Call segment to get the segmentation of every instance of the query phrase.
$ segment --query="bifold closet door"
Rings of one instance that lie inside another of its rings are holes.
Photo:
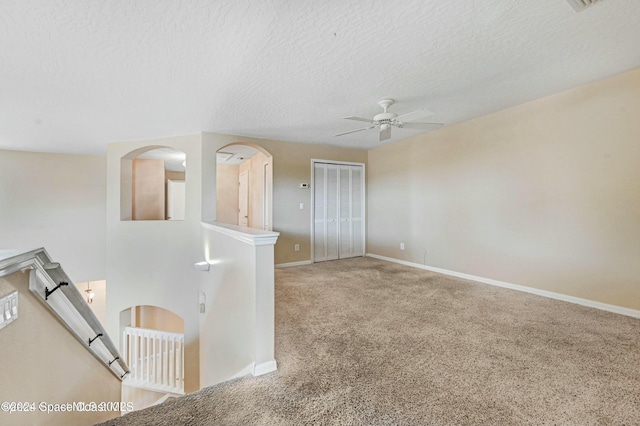
[[[342,165],[326,163],[314,163],[314,219],[313,223],[314,247],[314,261],[323,261],[364,255],[364,215],[363,196],[364,184],[363,167],[358,165]]]
[[[338,243],[338,166],[334,164],[315,163],[314,170],[314,261],[334,260],[339,258]]]
[[[355,257],[364,255],[363,238],[363,170],[362,166],[341,166],[339,168],[339,203],[340,207],[339,216],[339,258]]]

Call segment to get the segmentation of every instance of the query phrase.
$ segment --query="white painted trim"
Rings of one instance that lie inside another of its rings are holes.
[[[510,283],[472,275],[420,264],[370,253],[367,253],[366,256],[395,263],[439,273],[473,281],[524,292],[567,302],[577,304],[602,310],[640,319],[640,310],[637,310],[581,298],[563,294]]]
[[[275,359],[270,361],[258,364],[252,363],[243,368],[226,381],[232,380],[238,378],[245,377],[249,375],[258,376],[270,373],[277,370],[277,363]]]
[[[0,278],[22,270],[29,270],[29,289],[35,298],[54,315],[81,344],[115,376],[122,381],[123,373],[128,372],[128,368],[108,334],[87,303],[83,296],[64,271],[59,263],[53,261],[44,248],[40,248],[32,250],[0,250]],[[94,336],[100,337],[92,346],[87,339]],[[55,289],[55,293],[46,294],[48,288]],[[64,286],[58,284],[62,282],[68,283]],[[109,360],[119,360],[110,364]],[[89,338],[87,332],[92,333]]]
[[[354,165],[361,166],[365,167],[365,163],[356,162],[344,161],[329,160],[319,159],[312,159],[311,158],[312,164],[317,163],[335,164],[338,165]]]
[[[242,369],[229,379],[227,380],[232,380],[237,378],[244,377],[250,375],[252,375],[255,367],[255,363],[252,363]]]
[[[272,360],[265,362],[261,363],[254,366],[253,376],[258,376],[270,373],[277,370],[277,364],[276,360]]]
[[[300,266],[308,265],[312,263],[311,260],[304,260],[306,261],[293,262],[277,264],[276,263],[275,268],[286,268]]]
[[[200,222],[203,227],[229,236],[243,242],[256,246],[271,245],[275,245],[279,234],[278,232],[267,231],[255,228],[245,227],[217,222]]]
[[[153,406],[158,405],[164,402],[170,398],[176,398],[183,395],[179,394],[167,393],[150,405]]]

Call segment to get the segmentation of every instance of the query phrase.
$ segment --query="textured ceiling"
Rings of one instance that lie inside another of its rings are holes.
[[[423,107],[436,113],[429,120],[452,124],[557,92],[640,66],[640,0],[603,0],[577,14],[566,0],[412,0],[396,1],[312,0],[266,1],[244,0],[0,0],[0,149],[80,153],[104,153],[108,142],[144,139],[208,131],[283,140],[370,148],[379,145],[376,129],[335,138],[331,135],[363,126],[339,118],[348,115],[369,117],[381,111],[375,101],[386,96],[397,100],[392,110],[400,115]],[[391,142],[421,132],[407,129],[393,129]]]

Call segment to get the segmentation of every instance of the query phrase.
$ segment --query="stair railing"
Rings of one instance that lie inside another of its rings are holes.
[[[184,334],[134,327],[125,327],[123,334],[123,351],[130,373],[124,381],[126,385],[155,391],[179,394],[184,394]]]

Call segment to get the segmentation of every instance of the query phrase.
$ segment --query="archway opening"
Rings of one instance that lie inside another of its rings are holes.
[[[216,185],[216,220],[220,222],[258,229],[272,230],[273,183],[272,155],[260,146],[238,142],[220,148],[217,152]]]
[[[149,146],[130,152],[121,159],[120,197],[121,205],[121,220],[184,220],[185,212],[186,153],[173,148],[160,146]]]

